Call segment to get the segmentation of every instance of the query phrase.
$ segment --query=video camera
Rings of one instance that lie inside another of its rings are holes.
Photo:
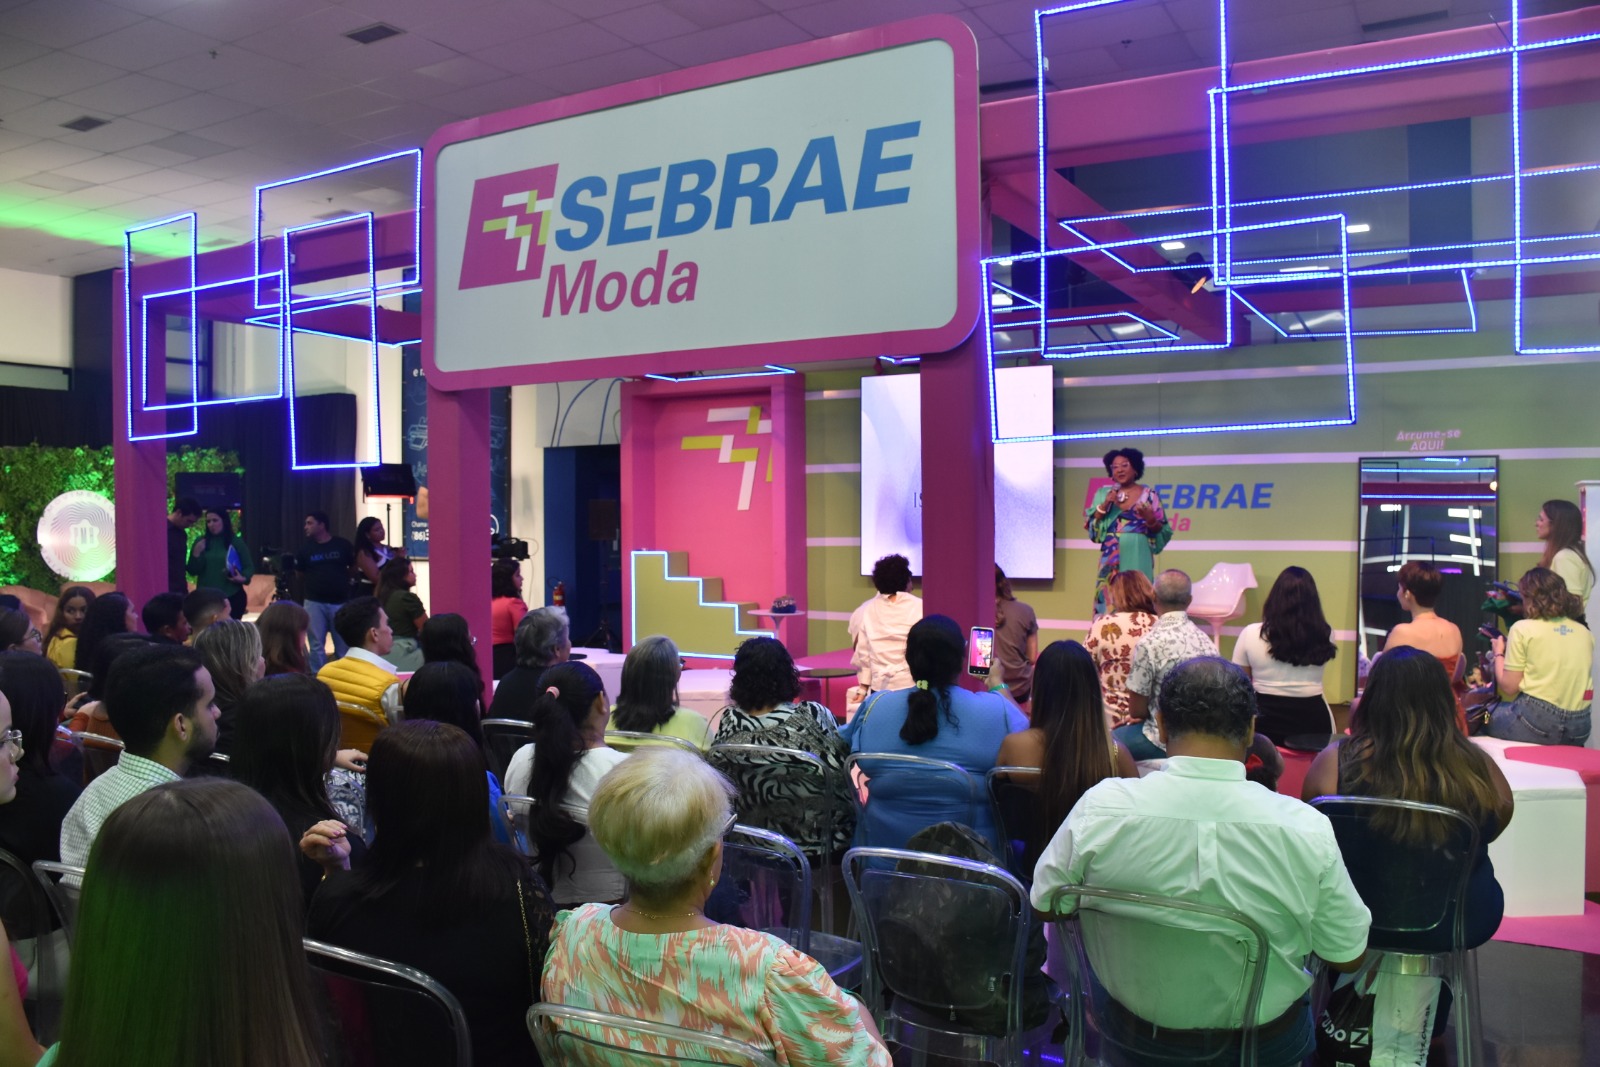
[[[528,543],[524,540],[510,537],[503,537],[495,536],[491,542],[491,556],[495,559],[509,559],[521,561],[529,559],[530,554]]]

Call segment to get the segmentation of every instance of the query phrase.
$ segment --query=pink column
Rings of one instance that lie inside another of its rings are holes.
[[[429,537],[430,609],[433,613],[456,612],[465,617],[472,633],[478,638],[477,657],[484,678],[492,677],[490,568],[489,393],[485,388],[446,393],[430,386],[426,394],[429,429]]]
[[[167,514],[166,440],[130,442],[127,403],[130,388],[129,369],[124,356],[125,327],[121,305],[123,273],[118,270],[114,282],[116,306],[113,315],[113,442],[117,588],[127,595],[137,610],[151,597],[167,588],[165,518]],[[165,313],[151,311],[149,363],[154,367],[165,369]],[[161,432],[166,422],[165,413],[153,413],[136,417],[134,431],[140,435]],[[165,400],[164,380],[160,374],[152,374],[149,396],[157,404]],[[179,412],[174,418],[187,420],[187,414]]]

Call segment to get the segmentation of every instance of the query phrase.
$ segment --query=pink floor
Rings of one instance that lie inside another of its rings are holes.
[[[1569,916],[1526,918],[1505,918],[1495,936],[1495,940],[1567,950],[1600,955],[1600,904],[1586,902],[1582,916]]]

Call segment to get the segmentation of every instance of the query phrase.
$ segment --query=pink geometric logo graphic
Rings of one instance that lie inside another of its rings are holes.
[[[546,243],[554,205],[558,165],[554,164],[480,179],[475,183],[467,228],[459,289],[481,287],[537,279],[542,275]]]

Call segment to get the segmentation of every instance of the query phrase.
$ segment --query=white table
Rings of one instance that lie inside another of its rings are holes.
[[[581,661],[595,670],[603,683],[608,701],[615,703],[620,689],[622,667],[626,657],[620,653],[614,653],[604,649],[580,647],[574,647],[571,651],[584,657]]]
[[[1488,848],[1496,876],[1504,892],[1506,917],[1582,915],[1584,894],[1587,794],[1582,778],[1576,771],[1505,758],[1505,750],[1523,744],[1476,736],[1471,740],[1494,759],[1511,786],[1516,808],[1510,825]]]
[[[698,712],[710,721],[728,702],[728,690],[732,675],[731,668],[712,668],[708,669],[692,669],[683,671],[678,684],[679,705]]]

